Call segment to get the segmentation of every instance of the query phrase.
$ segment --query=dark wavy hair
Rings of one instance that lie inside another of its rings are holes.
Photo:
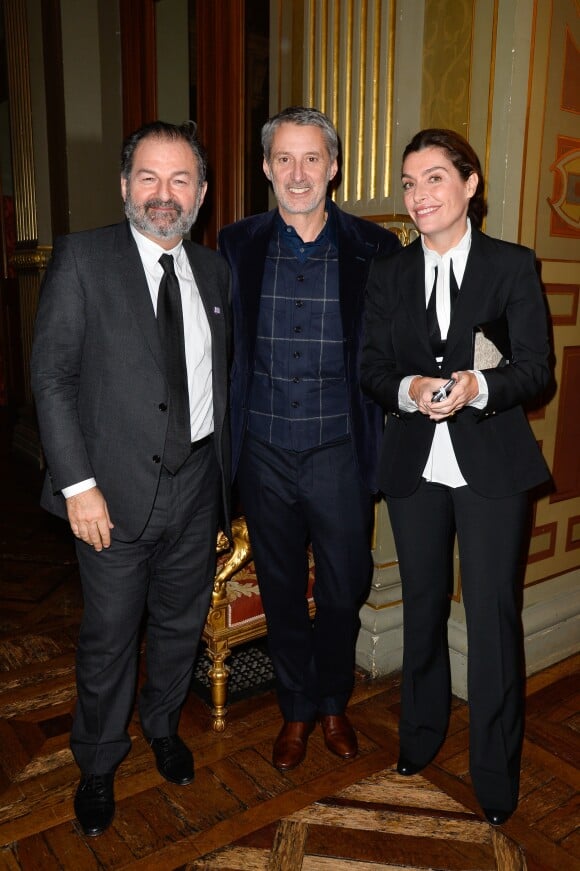
[[[127,136],[123,143],[121,151],[121,176],[128,181],[132,172],[134,153],[140,142],[147,138],[156,138],[160,140],[179,141],[184,141],[191,149],[197,164],[198,172],[198,181],[200,188],[206,180],[207,170],[207,159],[205,150],[197,136],[197,124],[193,121],[188,121],[180,125],[172,124],[157,120],[143,126]]]
[[[476,173],[478,177],[478,182],[475,193],[469,202],[468,215],[475,226],[480,229],[488,209],[484,195],[484,179],[479,159],[473,148],[459,133],[449,129],[432,128],[419,131],[410,141],[403,152],[403,163],[410,153],[417,152],[429,147],[437,147],[442,148],[463,179],[467,181],[472,173]]]

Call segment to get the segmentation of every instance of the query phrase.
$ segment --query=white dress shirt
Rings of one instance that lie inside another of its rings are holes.
[[[166,250],[131,226],[131,230],[139,252],[145,273],[153,307],[156,313],[159,287],[164,271],[158,260],[166,252],[174,257],[176,274],[180,287],[184,326],[185,348],[191,427],[191,441],[195,442],[212,433],[214,428],[213,409],[211,334],[209,324],[197,285],[194,278],[189,260],[181,241],[174,249]],[[91,478],[62,489],[62,493],[67,498],[87,490],[96,485],[95,479]]]
[[[450,263],[453,262],[453,272],[459,289],[461,287],[471,243],[471,223],[467,218],[468,227],[466,233],[457,245],[442,255],[427,247],[422,235],[422,242],[425,259],[425,303],[427,307],[431,292],[436,292],[437,313],[442,340],[446,339],[451,317],[450,292]],[[466,482],[461,472],[453,449],[447,422],[441,421],[436,424],[432,444],[423,475],[427,481],[440,483],[452,487],[466,486]],[[402,379],[399,389],[399,407],[405,412],[418,412],[418,407],[409,394],[409,387],[416,375],[411,375]],[[479,394],[468,405],[482,410],[486,406],[488,398],[487,384],[482,373],[471,369],[475,373],[479,386]],[[437,268],[437,286],[434,290],[436,266]]]

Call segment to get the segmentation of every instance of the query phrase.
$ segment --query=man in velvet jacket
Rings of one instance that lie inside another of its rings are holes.
[[[48,472],[42,499],[43,507],[67,519],[75,536],[84,602],[77,656],[77,702],[70,743],[82,776],[75,800],[76,817],[86,835],[100,835],[114,818],[113,773],[132,746],[127,729],[134,700],[141,619],[146,608],[147,679],[139,694],[139,718],[163,778],[182,785],[193,780],[193,755],[177,735],[179,714],[189,687],[196,650],[208,610],[215,567],[215,543],[219,520],[228,516],[230,451],[228,400],[230,274],[222,257],[183,238],[194,222],[206,191],[205,159],[191,123],[177,126],[155,121],[126,138],[122,153],[121,188],[128,222],[57,239],[41,293],[32,354],[32,382]],[[166,342],[159,315],[166,325],[175,316],[175,338]],[[181,357],[176,366],[171,355],[177,346]],[[181,423],[173,411],[181,400]]]
[[[330,119],[317,110],[293,107],[272,118],[263,128],[264,170],[279,204],[276,210],[242,220],[220,231],[219,245],[233,272],[234,352],[231,391],[233,458],[268,626],[269,647],[276,673],[278,697],[284,723],[274,745],[273,764],[282,772],[296,767],[305,757],[308,737],[320,717],[326,747],[345,759],[357,754],[357,738],[344,712],[353,686],[355,640],[359,626],[358,613],[371,578],[370,538],[376,465],[383,418],[380,408],[361,394],[358,378],[365,284],[372,257],[399,249],[397,237],[371,223],[345,214],[326,197],[328,185],[337,172],[338,138]],[[316,569],[314,591],[316,614],[312,628],[307,607],[308,545],[311,541]]]

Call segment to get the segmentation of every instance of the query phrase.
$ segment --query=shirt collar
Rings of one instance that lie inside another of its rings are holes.
[[[287,224],[282,217],[279,211],[277,211],[276,222],[277,228],[283,233],[284,237],[293,243],[298,244],[310,250],[325,241],[337,245],[337,236],[336,221],[333,209],[331,207],[331,201],[327,197],[325,207],[327,219],[316,239],[310,242],[304,242],[291,224]]]
[[[447,251],[442,256],[425,245],[424,236],[421,234],[421,240],[426,263],[434,266],[440,264],[443,260],[447,261],[458,256],[465,262],[470,249],[472,233],[471,222],[468,216],[467,221],[467,229],[464,235],[457,245]]]
[[[157,266],[162,270],[159,260],[162,254],[172,254],[177,264],[181,261],[183,246],[182,239],[173,249],[166,249],[146,236],[130,223],[130,228],[138,248],[143,263],[146,268],[152,270]]]

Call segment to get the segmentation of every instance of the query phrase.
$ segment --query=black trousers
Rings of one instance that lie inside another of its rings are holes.
[[[127,730],[135,699],[139,647],[143,617],[146,613],[146,679],[138,699],[141,726],[148,739],[176,733],[180,711],[190,685],[194,660],[209,606],[215,569],[219,497],[219,469],[212,440],[191,456],[174,477],[163,469],[151,517],[139,540],[129,543],[113,540],[110,548],[99,552],[82,542],[76,542],[84,601],[84,608],[77,653],[77,701],[70,746],[83,774],[114,771],[132,745]]]
[[[455,489],[423,481],[415,493],[405,498],[386,498],[401,570],[404,612],[404,643],[400,733],[401,753],[413,762],[423,765],[430,761],[443,743],[449,722],[451,694],[447,624],[453,580],[453,543],[456,532],[460,559],[462,597],[466,615],[468,646],[468,691],[470,722],[470,774],[478,800],[483,807],[512,811],[517,804],[524,719],[523,679],[524,675],[521,612],[521,588],[523,547],[527,540],[529,499],[527,493],[496,499],[483,498],[466,486]]]
[[[355,642],[360,625],[359,610],[369,590],[372,570],[370,543],[372,516],[372,496],[358,478],[351,440],[302,452],[293,452],[267,445],[247,435],[238,474],[242,505],[247,521],[262,599],[267,620],[269,648],[276,674],[278,699],[284,720],[314,720],[318,714],[338,714],[344,711],[353,688]],[[307,547],[310,540],[313,548],[316,576],[314,591],[316,614],[313,626],[309,618],[306,594],[308,576]]]

